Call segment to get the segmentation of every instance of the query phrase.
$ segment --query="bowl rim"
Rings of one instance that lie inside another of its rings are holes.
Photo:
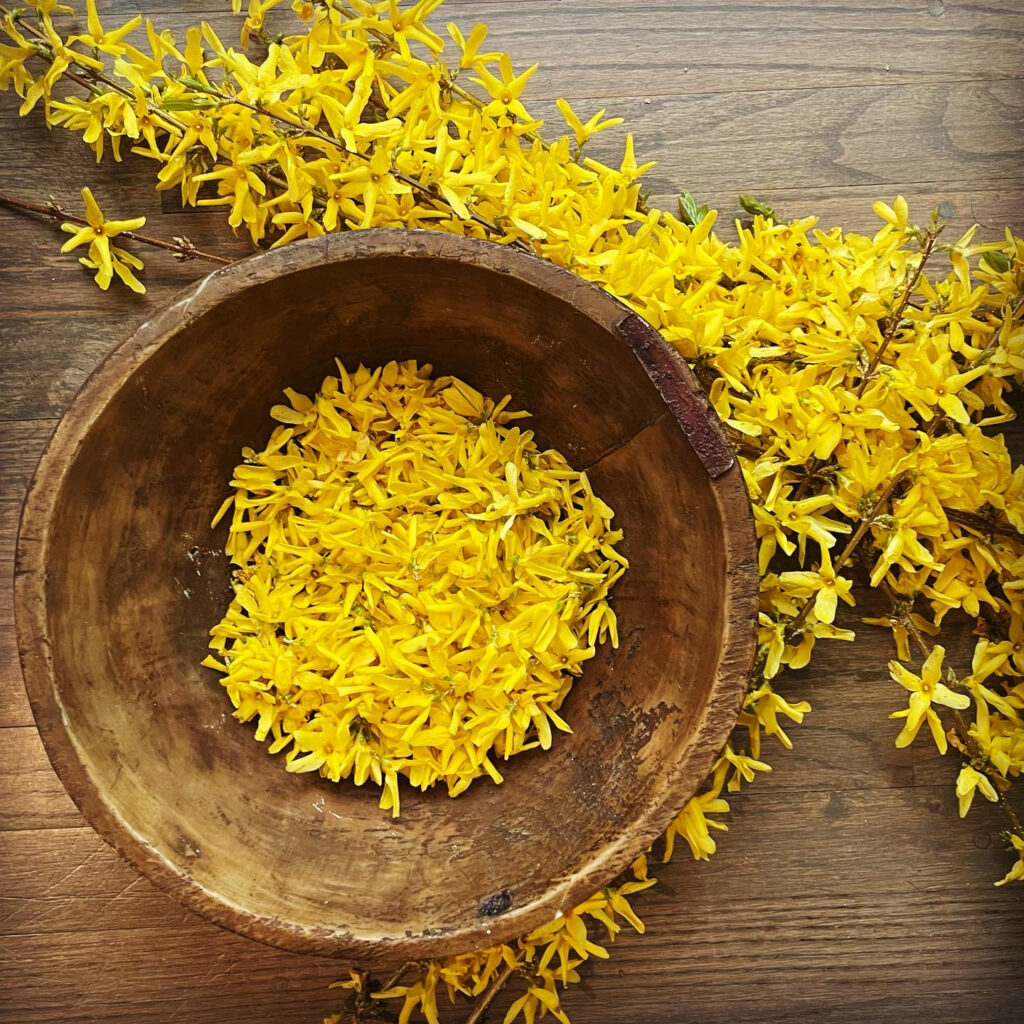
[[[371,229],[304,240],[247,257],[201,278],[123,340],[101,361],[66,409],[38,463],[20,517],[15,560],[15,627],[23,677],[36,724],[53,769],[90,825],[143,875],[189,909],[220,926],[259,941],[288,950],[346,957],[369,963],[408,961],[449,955],[512,940],[582,903],[645,852],[702,784],[736,722],[754,658],[758,578],[753,517],[743,476],[719,421],[682,357],[641,317],[597,285],[539,257],[507,245],[431,230]],[[120,389],[173,335],[226,299],[278,277],[323,265],[386,257],[414,258],[422,256],[456,261],[503,274],[548,292],[615,334],[635,354],[707,471],[723,528],[726,580],[721,653],[710,693],[687,753],[669,769],[658,794],[622,833],[592,853],[574,873],[555,880],[537,899],[471,925],[402,936],[354,934],[343,926],[313,928],[256,913],[205,888],[151,845],[108,803],[90,775],[59,698],[47,625],[46,580],[50,524],[68,471],[89,430]]]

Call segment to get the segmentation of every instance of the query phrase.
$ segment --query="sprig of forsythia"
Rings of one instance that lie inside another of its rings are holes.
[[[680,836],[698,860],[711,855],[729,794],[770,768],[760,757],[763,735],[792,747],[781,720],[801,721],[810,705],[787,701],[774,687],[781,669],[806,666],[818,638],[854,639],[834,622],[839,601],[852,605],[853,566],[859,559],[893,607],[880,622],[893,630],[897,657],[889,673],[909,694],[896,744],[909,744],[925,724],[941,752],[951,744],[962,764],[956,787],[962,816],[976,793],[1003,806],[1015,862],[1002,882],[1024,879],[1024,831],[1006,795],[1024,765],[1024,469],[1013,467],[1002,437],[985,430],[1013,418],[1007,392],[1024,381],[1024,240],[973,244],[973,229],[951,244],[938,244],[940,226],[916,227],[902,198],[874,206],[883,226],[872,236],[817,229],[814,217],[777,224],[770,210],[745,202],[753,217],[731,245],[712,233],[715,217],[684,194],[679,216],[647,207],[630,137],[619,166],[607,166],[585,155],[591,136],[620,122],[599,112],[586,121],[558,102],[571,134],[545,144],[520,96],[535,67],[516,73],[508,55],[483,51],[487,29],[447,27],[455,53],[445,61],[443,38],[425,23],[442,0],[411,3],[329,0],[291,5],[303,25],[291,34],[269,35],[265,15],[282,0],[250,0],[241,32],[242,47],[257,36],[267,51],[259,62],[222,41],[207,24],[188,28],[182,41],[138,18],[111,31],[87,0],[87,32],[67,37],[52,19],[69,8],[44,0],[29,13],[3,13],[0,84],[23,97],[22,114],[40,105],[48,123],[79,132],[101,159],[107,145],[118,160],[123,146],[157,163],[157,189],[178,189],[185,204],[226,206],[229,224],[261,247],[340,230],[397,225],[447,231],[524,247],[601,285],[645,317],[689,360],[736,444],[755,512],[762,577],[758,661],[738,726],[702,793],[689,802],[666,832],[665,860]],[[515,943],[423,965],[409,965],[381,991],[353,971],[352,1013],[371,1020],[376,999],[402,998],[401,1021],[417,1009],[436,1022],[438,991],[477,999],[473,1022],[509,977],[527,981],[507,1017],[564,1016],[559,993],[587,958],[608,956],[594,930],[613,940],[624,924],[643,931],[628,898],[653,882],[641,857],[630,877]],[[944,649],[927,641],[951,611],[975,618],[977,640],[969,673],[943,670]],[[912,638],[925,659],[919,674],[906,669]],[[950,271],[933,276],[927,262],[941,249]],[[103,285],[118,268],[90,255]]]

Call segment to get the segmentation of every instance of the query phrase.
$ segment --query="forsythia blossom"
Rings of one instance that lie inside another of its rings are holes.
[[[889,670],[892,678],[910,692],[909,703],[906,709],[893,713],[892,718],[905,718],[905,723],[895,741],[897,747],[907,746],[913,741],[923,723],[927,723],[940,753],[945,753],[948,745],[941,721],[931,705],[936,704],[955,709],[962,710],[970,706],[970,698],[965,694],[954,692],[941,681],[942,665],[946,650],[940,645],[936,645],[924,663],[919,677],[896,661],[889,662]]]
[[[146,217],[141,217],[124,220],[105,220],[89,188],[82,188],[81,193],[85,206],[87,224],[83,226],[70,223],[63,224],[61,229],[73,236],[60,248],[63,253],[88,244],[88,256],[80,259],[82,264],[96,271],[95,278],[101,289],[107,289],[115,274],[135,292],[145,292],[145,288],[134,275],[134,271],[142,268],[142,262],[130,253],[112,244],[112,239],[127,231],[134,231],[146,224]]]

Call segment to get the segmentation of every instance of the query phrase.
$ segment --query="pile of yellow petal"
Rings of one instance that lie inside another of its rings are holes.
[[[539,451],[531,432],[509,424],[529,414],[508,411],[508,396],[497,404],[451,376],[431,379],[431,366],[392,362],[381,368],[329,376],[314,399],[286,390],[290,405],[276,405],[270,413],[279,423],[262,452],[245,449],[215,524],[233,507],[227,551],[235,565],[234,600],[212,633],[212,655],[203,664],[219,670],[239,721],[257,720],[255,735],[274,753],[286,750],[287,770],[382,786],[381,807],[399,813],[398,774],[423,790],[442,780],[455,797],[480,775],[503,781],[493,761],[552,743],[552,728],[570,731],[558,712],[575,678],[606,634],[617,645],[616,621],[607,597],[628,564],[614,547],[623,534],[611,529],[612,511],[556,450]]]

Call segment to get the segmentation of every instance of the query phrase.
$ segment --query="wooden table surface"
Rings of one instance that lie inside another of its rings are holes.
[[[995,834],[1002,825],[986,803],[958,821],[952,785],[957,766],[922,743],[898,752],[888,714],[903,698],[884,670],[892,645],[883,632],[865,626],[856,646],[823,643],[810,668],[784,680],[782,691],[815,705],[789,754],[769,749],[776,770],[737,799],[717,857],[701,866],[682,857],[659,873],[663,883],[636,901],[649,933],[621,937],[610,961],[590,968],[565,1003],[575,1022],[1020,1021],[1024,1015],[1024,887],[992,888],[1010,862]],[[545,115],[560,94],[587,114],[602,105],[627,117],[642,156],[660,161],[650,178],[656,202],[668,204],[683,186],[730,217],[737,191],[756,193],[787,215],[819,214],[825,222],[870,229],[872,200],[904,193],[920,220],[939,203],[955,229],[979,220],[986,235],[1024,229],[1024,3],[1014,0],[937,0],[682,2],[678,0],[449,0],[439,19],[490,23],[493,42],[521,63],[542,62],[526,97]],[[120,860],[79,815],[51,769],[34,727],[16,659],[9,588],[19,510],[31,473],[55,421],[85,377],[111,347],[205,268],[149,256],[147,296],[99,292],[71,258],[59,255],[60,236],[47,224],[0,211],[0,561],[5,582],[0,622],[0,1021],[150,1024],[315,1024],[338,1003],[326,985],[341,974],[338,962],[277,951],[221,930],[180,908]],[[70,204],[87,183],[114,217],[145,214],[155,235],[187,234],[202,248],[243,256],[247,244],[229,236],[221,212],[166,213],[152,188],[153,164],[138,159],[96,167],[87,148],[68,133],[16,118],[16,100],[0,96],[4,156],[0,188],[37,201],[49,193]],[[100,12],[125,18],[138,7],[173,29],[203,18],[230,33],[227,0],[100,1]],[[1024,456],[1024,437],[1018,425],[1012,444]]]

